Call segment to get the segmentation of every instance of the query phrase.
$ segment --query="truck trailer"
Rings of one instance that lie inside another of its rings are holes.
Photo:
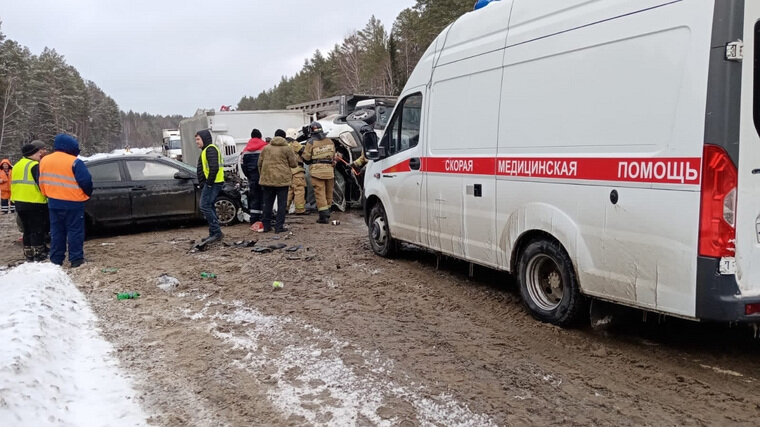
[[[214,142],[220,149],[224,158],[225,166],[236,164],[238,155],[249,140],[252,129],[259,129],[264,137],[271,137],[277,129],[285,130],[289,128],[301,129],[305,125],[309,123],[308,115],[302,111],[274,110],[246,111],[229,111],[199,110],[193,117],[185,119],[180,122],[180,132],[182,140],[182,146],[183,162],[195,167],[200,152],[195,143],[195,134],[200,130],[206,129],[210,130]]]

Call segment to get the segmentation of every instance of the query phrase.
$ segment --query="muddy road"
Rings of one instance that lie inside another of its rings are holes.
[[[357,213],[334,214],[340,226],[314,225],[315,216],[289,218],[289,235],[252,234],[244,224],[225,228],[226,242],[259,239],[258,245],[303,246],[295,252],[254,253],[247,247],[217,245],[204,252],[188,254],[191,240],[204,236],[205,227],[188,227],[93,237],[85,243],[86,265],[69,273],[98,314],[103,335],[114,344],[123,370],[131,374],[150,422],[159,426],[338,425],[611,425],[756,425],[760,409],[760,345],[745,328],[697,324],[679,320],[632,322],[623,328],[603,332],[584,327],[567,330],[536,322],[523,310],[516,287],[506,275],[479,268],[471,279],[466,264],[448,259],[437,271],[434,255],[408,247],[396,261],[376,257],[368,247],[364,223]],[[22,255],[10,215],[1,219],[3,264],[15,263]],[[140,299],[116,301],[115,292],[140,291]],[[218,278],[201,279],[201,272],[214,272]],[[284,283],[281,289],[272,288],[273,280]]]

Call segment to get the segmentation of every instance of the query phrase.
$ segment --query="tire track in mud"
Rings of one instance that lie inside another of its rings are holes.
[[[488,415],[476,414],[447,394],[431,395],[424,387],[395,372],[393,361],[384,358],[380,352],[362,350],[328,332],[288,317],[265,315],[240,301],[227,302],[220,300],[208,301],[199,312],[184,311],[185,318],[195,321],[206,320],[196,327],[204,328],[227,344],[232,351],[242,350],[244,357],[233,360],[233,364],[247,372],[268,389],[267,396],[272,405],[279,409],[290,422],[304,422],[313,425],[342,425],[369,424],[381,426],[404,425],[496,426]]]

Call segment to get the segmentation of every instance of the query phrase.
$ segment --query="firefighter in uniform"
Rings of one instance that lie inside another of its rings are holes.
[[[80,152],[78,140],[71,136],[66,134],[58,134],[54,140],[54,153],[48,155],[41,159],[39,167],[40,173],[39,187],[42,194],[48,198],[51,237],[50,256],[51,263],[62,265],[65,257],[67,245],[71,267],[76,268],[84,263],[83,245],[85,232],[84,215],[84,205],[92,193],[93,189],[92,178],[84,162],[77,158]]]
[[[335,145],[324,133],[322,126],[318,122],[314,122],[309,126],[310,138],[306,145],[302,156],[305,162],[310,163],[310,176],[315,195],[319,216],[317,223],[325,224],[329,222],[331,206],[333,199]]]
[[[295,214],[300,215],[306,214],[305,206],[306,204],[305,198],[306,192],[306,178],[304,166],[304,160],[302,156],[306,147],[296,140],[297,131],[291,128],[286,131],[286,140],[296,155],[298,166],[291,169],[292,175],[292,182],[288,193],[287,202],[288,210],[294,201],[295,203]]]
[[[48,218],[48,199],[41,192],[39,186],[39,161],[44,152],[40,150],[45,146],[41,141],[36,140],[22,147],[22,157],[13,167],[11,177],[11,200],[15,203],[17,214],[23,226],[23,252],[27,261],[44,261],[47,257],[47,249],[44,243],[47,232]]]

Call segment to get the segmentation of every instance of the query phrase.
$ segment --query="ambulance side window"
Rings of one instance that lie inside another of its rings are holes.
[[[421,118],[422,94],[417,93],[404,98],[391,121],[381,143],[385,147],[388,155],[393,155],[411,148],[415,147],[419,142]]]

